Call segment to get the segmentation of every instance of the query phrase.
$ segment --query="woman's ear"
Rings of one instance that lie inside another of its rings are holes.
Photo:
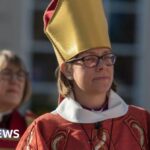
[[[73,80],[72,72],[72,68],[71,64],[65,63],[63,63],[60,68],[60,70],[65,76],[68,80]]]

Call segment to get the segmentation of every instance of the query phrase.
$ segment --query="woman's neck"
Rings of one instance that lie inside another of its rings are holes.
[[[106,93],[100,93],[96,94],[88,93],[74,92],[74,96],[76,101],[77,101],[84,107],[90,109],[98,110],[99,109],[102,107],[103,107],[103,106],[107,100],[107,96]]]

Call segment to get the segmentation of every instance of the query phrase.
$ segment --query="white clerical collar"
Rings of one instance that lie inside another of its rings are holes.
[[[63,118],[71,122],[78,123],[93,123],[106,120],[108,119],[120,117],[126,114],[128,110],[128,106],[122,99],[118,94],[111,90],[108,102],[108,109],[101,112],[102,111],[91,111],[83,108],[78,102],[74,100],[72,96],[68,97],[65,98],[58,106],[55,111],[51,112],[53,113],[57,113]]]

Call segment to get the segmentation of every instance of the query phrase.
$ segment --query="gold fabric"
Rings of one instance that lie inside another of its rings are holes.
[[[97,48],[104,47],[111,48],[111,46],[108,33],[108,27],[107,22],[104,11],[103,6],[102,0],[58,0],[57,7],[56,5],[55,11],[51,19],[48,23],[47,27],[45,28],[45,32],[52,44],[55,50],[56,55],[59,63],[60,64],[64,61],[66,61],[78,54],[84,51],[88,50],[92,48]]]

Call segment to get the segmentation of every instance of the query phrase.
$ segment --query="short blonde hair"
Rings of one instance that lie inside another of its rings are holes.
[[[5,68],[7,63],[9,63],[13,64],[18,67],[20,68],[27,73],[26,80],[25,79],[25,84],[23,96],[21,102],[22,103],[30,98],[31,94],[31,81],[30,81],[28,73],[26,68],[23,62],[19,56],[18,56],[10,50],[9,50],[3,49],[5,50],[1,50],[0,53],[0,71]]]
[[[72,81],[67,79],[66,77],[60,69],[59,65],[56,69],[55,73],[57,80],[58,91],[61,96],[64,97],[68,96],[72,91],[73,87],[73,85]],[[117,86],[115,82],[114,80],[111,86],[111,89],[115,91],[117,91]]]

